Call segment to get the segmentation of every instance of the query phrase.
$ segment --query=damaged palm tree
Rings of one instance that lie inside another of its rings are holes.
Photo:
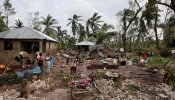
[[[122,18],[121,19],[123,23],[123,28],[122,39],[124,51],[125,57],[126,55],[126,46],[127,42],[126,44],[127,40],[126,42],[127,38],[127,32],[130,27],[132,24],[137,18],[136,18],[141,10],[142,10],[143,7],[140,7],[139,2],[138,4],[137,0],[135,0],[136,5],[137,3],[138,9],[136,11],[129,9],[124,9],[121,13],[120,11],[117,15],[121,16]]]

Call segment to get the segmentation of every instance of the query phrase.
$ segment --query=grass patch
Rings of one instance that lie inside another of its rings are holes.
[[[56,80],[59,80],[64,83],[68,83],[71,79],[71,76],[70,75],[66,75],[62,72],[60,72],[62,71],[58,72],[56,76]]]
[[[16,74],[12,73],[8,73],[10,74],[0,76],[0,85],[9,84],[9,85],[14,84],[18,84],[22,82],[22,78],[19,78]]]
[[[140,91],[140,87],[133,84],[130,84],[127,86],[129,91],[134,92]]]
[[[95,72],[95,78],[98,80],[103,79],[105,77],[105,73],[103,72],[97,72],[99,71]]]
[[[148,64],[152,67],[154,68],[161,69],[164,65],[170,58],[166,58],[162,57],[159,55],[154,57],[149,57],[148,60]]]
[[[164,82],[169,85],[172,86],[172,89],[175,90],[175,64],[174,66],[167,69],[166,69],[164,77]]]

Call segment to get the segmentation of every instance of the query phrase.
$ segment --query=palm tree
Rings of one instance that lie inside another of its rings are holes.
[[[56,32],[58,36],[57,38],[58,40],[58,47],[60,48],[64,48],[66,39],[65,38],[67,35],[67,30],[63,30],[62,31],[61,26],[57,26],[56,28]]]
[[[167,23],[166,22],[167,26],[166,24],[164,32],[167,34],[164,35],[164,39],[166,43],[166,47],[171,47],[172,43],[172,39],[173,41],[175,38],[175,27],[174,29],[175,25],[175,16],[171,16]]]
[[[132,26],[134,21],[136,24],[137,17],[139,13],[142,9],[144,7],[140,7],[140,6],[137,0],[134,0],[134,2],[138,7],[139,8],[135,11],[134,9],[125,9],[119,13],[118,14],[121,18],[121,22],[122,20],[123,24],[122,27],[123,25],[122,39],[124,51],[124,55],[126,56],[126,51],[127,51],[126,47],[127,41],[127,32],[128,30],[131,26],[131,24]]]
[[[92,30],[93,34],[96,34],[98,30],[99,30],[101,25],[99,24],[104,21],[101,21],[101,17],[103,16],[99,16],[98,13],[94,13],[92,17],[89,19],[88,20],[86,24],[86,27],[87,33],[91,33],[89,32],[89,28]]]
[[[84,40],[86,37],[86,33],[85,29],[83,25],[79,24],[79,28],[78,32],[79,36],[79,41],[78,39],[79,42]]]
[[[75,38],[70,36],[71,35],[65,34],[63,34],[62,41],[64,43],[61,44],[61,48],[65,48],[63,49],[68,48],[74,48],[74,44],[76,43],[76,39]]]
[[[22,23],[19,19],[14,21],[17,23],[15,23],[16,27],[14,28],[19,28],[23,27],[23,21]]]
[[[56,34],[57,32],[58,36],[64,34],[68,33],[67,32],[67,30],[63,30],[62,31],[61,26],[56,26]]]
[[[116,33],[117,32],[106,32],[110,29],[114,29],[115,28],[111,25],[107,25],[109,24],[104,23],[101,28],[102,29],[98,29],[100,30],[96,33],[96,44],[102,44],[104,41],[105,40],[114,36]],[[109,40],[110,40],[111,39],[109,39]]]
[[[83,20],[79,18],[83,17],[82,16],[78,16],[75,14],[74,13],[73,18],[70,18],[68,19],[69,23],[68,22],[67,26],[71,25],[72,32],[74,36],[74,38],[76,34],[78,29],[78,25],[81,24],[78,22]]]
[[[104,23],[101,28],[101,30],[102,30],[106,31],[110,29],[114,29],[115,28],[111,25],[106,24],[108,23]]]
[[[146,5],[146,9],[145,12],[144,10],[140,19],[140,29],[139,33],[143,33],[142,34],[144,33],[144,35],[146,35],[145,33],[147,33],[148,34],[149,29],[153,29],[154,28],[156,39],[157,49],[161,48],[159,46],[159,42],[157,30],[157,24],[159,20],[158,18],[160,15],[158,13],[159,10],[157,6],[156,8],[156,4],[155,1],[151,1]],[[153,20],[154,22],[154,27],[153,24]]]
[[[117,15],[121,17],[121,21],[123,22],[123,29],[122,40],[125,53],[126,53],[126,49],[127,35],[127,31],[130,26],[131,25],[133,21],[137,20],[137,14],[139,13],[140,9],[136,12],[130,9],[124,9],[124,10],[119,12]],[[128,22],[128,26],[127,24]]]
[[[50,14],[45,18],[42,17],[43,21],[40,22],[45,26],[45,28],[43,32],[44,33],[50,36],[54,35],[55,31],[53,28],[53,25],[57,24],[57,20],[52,18],[52,16]]]
[[[90,19],[88,19],[86,23],[86,30],[87,34],[90,34],[89,27],[90,23]]]
[[[58,41],[62,43],[63,43],[63,39],[64,35],[68,34],[67,33],[67,30],[63,30],[62,31],[61,26],[57,26],[56,28],[56,32],[58,36]]]

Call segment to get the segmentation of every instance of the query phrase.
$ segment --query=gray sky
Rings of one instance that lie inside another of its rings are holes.
[[[59,23],[62,27],[64,29],[70,30],[70,27],[66,27],[67,23],[68,23],[67,19],[73,16],[73,14],[81,15],[84,22],[93,15],[94,12],[98,12],[102,17],[103,15],[102,20],[103,20],[107,23],[116,26],[117,19],[116,18],[115,14],[119,11],[125,8],[128,8],[128,1],[130,0],[10,0],[17,13],[16,15],[10,17],[10,25],[14,25],[14,20],[19,19],[23,22],[25,26],[28,26],[28,22],[29,14],[30,12],[34,12],[39,11],[40,15],[40,16],[45,17],[49,14],[54,18],[58,20]],[[1,6],[4,0],[0,0],[0,1]]]

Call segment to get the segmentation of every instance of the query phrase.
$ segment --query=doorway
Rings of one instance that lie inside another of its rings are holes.
[[[39,51],[39,42],[25,41],[21,41],[21,51],[25,51],[29,53],[32,53],[32,51],[35,52]]]

